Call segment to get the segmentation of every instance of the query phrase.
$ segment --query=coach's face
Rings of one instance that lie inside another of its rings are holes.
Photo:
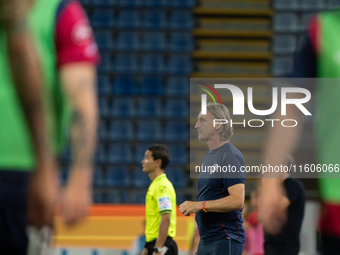
[[[142,163],[143,171],[143,172],[147,173],[151,173],[156,170],[157,166],[157,161],[154,160],[152,153],[152,151],[148,150],[145,152],[144,159],[140,162]]]
[[[208,110],[206,115],[202,115],[202,113],[201,112],[198,116],[198,120],[195,126],[196,129],[198,133],[198,139],[204,141],[208,141],[210,137],[214,136],[218,131],[216,129],[213,125],[214,118],[212,114],[211,114]]]

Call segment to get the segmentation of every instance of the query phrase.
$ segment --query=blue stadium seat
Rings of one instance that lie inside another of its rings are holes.
[[[170,118],[189,118],[189,103],[187,100],[183,99],[168,99],[165,106],[165,112],[167,117]]]
[[[121,28],[136,28],[140,26],[140,16],[138,11],[136,10],[121,10],[118,15],[118,26]]]
[[[109,203],[113,204],[126,203],[130,203],[130,195],[128,190],[121,190],[117,191],[110,191],[107,193],[106,202]]]
[[[102,192],[100,191],[94,191],[93,194],[93,202],[96,204],[100,204],[105,202],[104,200],[104,196]]]
[[[138,167],[134,170],[134,184],[133,186],[137,188],[148,188],[151,183],[150,179],[147,173],[144,173],[142,170],[142,166]]]
[[[272,63],[272,75],[277,77],[281,77],[285,76],[289,74],[293,71],[293,58],[291,57],[278,57],[274,59]]]
[[[80,2],[82,5],[83,6],[88,6],[90,1],[91,0],[80,0]]]
[[[306,11],[310,11],[314,10],[317,11],[321,11],[325,6],[325,0],[302,0],[302,10]]]
[[[133,139],[134,134],[133,123],[132,121],[120,120],[115,120],[110,123],[109,134],[109,138],[112,140],[118,141],[119,140],[128,141]]]
[[[150,28],[157,29],[166,28],[167,26],[166,14],[165,11],[153,10],[149,11],[147,11],[145,12],[144,23],[144,28]]]
[[[171,164],[187,164],[189,161],[189,155],[187,149],[185,145],[174,145],[172,144],[167,146],[170,153]]]
[[[297,11],[300,7],[300,5],[299,1],[295,0],[274,0],[274,1],[273,5],[275,10],[282,11],[289,10],[293,11]]]
[[[170,74],[190,74],[192,71],[192,62],[190,56],[176,55],[174,55],[170,57],[168,66],[168,70]]]
[[[130,163],[133,161],[133,157],[132,146],[128,143],[114,143],[109,145],[108,157],[110,163],[115,163],[119,164],[119,163],[123,164]]]
[[[93,180],[93,186],[96,187],[103,187],[107,184],[105,183],[106,177],[102,168],[100,167],[96,167],[94,171]]]
[[[275,35],[273,39],[273,52],[277,54],[293,54],[296,48],[296,39],[294,35]]]
[[[138,124],[138,126],[137,137],[139,141],[158,141],[162,139],[162,130],[161,123],[158,121],[140,121]]]
[[[139,36],[137,32],[121,32],[118,34],[117,45],[117,49],[120,50],[138,50],[139,48]]]
[[[170,50],[173,51],[193,51],[194,47],[194,42],[191,34],[187,33],[172,33],[170,39]]]
[[[140,100],[139,98],[138,115],[138,116],[143,117],[155,117],[153,118],[160,117],[163,113],[162,108],[162,104],[160,99],[158,98],[141,98]]]
[[[100,75],[99,77],[98,75],[98,94],[101,95],[106,95],[111,94],[111,83],[109,77],[104,75]]]
[[[163,83],[161,78],[155,77],[144,77],[141,83],[140,88],[140,94],[143,95],[162,95],[163,93]]]
[[[165,93],[170,96],[188,96],[190,93],[190,81],[188,77],[169,77],[167,82],[166,85]]]
[[[111,107],[110,101],[106,98],[101,98],[101,96],[98,100],[99,106],[100,116],[105,117],[109,116]]]
[[[144,157],[145,153],[148,148],[149,148],[150,144],[148,143],[138,143],[136,148],[135,159],[135,163],[140,165],[140,167],[135,169],[136,172],[137,170],[138,169],[141,171],[141,161],[145,158]]]
[[[134,197],[133,201],[131,202],[138,204],[145,204],[145,202],[146,192],[137,192]]]
[[[137,55],[133,54],[124,54],[119,53],[121,54],[117,54],[115,61],[115,68],[116,72],[125,73],[138,72],[138,66]]]
[[[184,122],[167,122],[165,126],[165,140],[168,141],[189,141],[189,129],[188,125]]]
[[[302,31],[302,32],[307,30],[311,20],[316,14],[314,13],[304,13],[303,15],[302,13],[300,24],[300,31]]]
[[[111,168],[107,169],[107,186],[110,187],[126,187],[130,186],[131,182],[129,181],[132,179],[128,168],[124,168],[110,167]]]
[[[120,195],[118,191],[108,191],[106,195],[106,201],[104,202],[111,204],[119,204],[120,202]]]
[[[101,140],[109,138],[108,137],[108,126],[106,121],[102,119],[101,119],[99,123],[98,130],[98,136]]]
[[[113,85],[113,94],[116,95],[122,95],[126,96],[131,95],[135,95],[137,92],[137,86],[135,81],[132,77],[126,76],[119,76],[115,78]]]
[[[142,63],[142,72],[146,74],[160,74],[164,73],[165,69],[165,66],[164,59],[163,55],[155,54],[147,54],[143,56]]]
[[[114,71],[112,70],[113,68],[112,63],[112,59],[110,54],[103,54],[101,57],[99,66],[97,67],[98,69],[98,71],[107,72]]]
[[[174,188],[186,188],[188,184],[188,178],[186,174],[186,170],[183,166],[183,168],[167,168],[165,171],[166,174],[170,182],[173,184]]]
[[[97,147],[96,152],[96,156],[95,154],[96,160],[98,163],[102,163],[107,162],[107,155],[105,146],[103,144],[99,144]]]
[[[93,1],[89,0],[87,1],[92,2],[94,3],[92,4],[96,7],[112,7],[116,5],[117,5],[117,0],[91,0]]]
[[[125,203],[123,204],[131,203],[130,194],[129,190],[121,190],[119,191],[120,195],[120,203]]]
[[[162,7],[167,6],[167,0],[146,0],[145,3],[146,6],[149,7]]]
[[[143,49],[147,51],[162,51],[166,49],[166,40],[165,33],[163,32],[145,32],[143,38]]]
[[[196,4],[196,0],[172,0],[171,3],[172,6],[175,7],[186,7],[191,8],[195,6]]]
[[[297,32],[298,30],[298,19],[297,14],[293,13],[277,13],[273,18],[273,28],[275,32]]]
[[[340,8],[340,0],[329,0],[328,4],[328,8],[334,9],[332,8],[336,9],[334,8]]]
[[[112,33],[107,31],[95,31],[94,33],[96,42],[98,46],[99,50],[109,50],[113,48],[114,46],[114,39]]]
[[[111,116],[116,117],[131,117],[135,116],[136,111],[135,110],[135,105],[134,100],[133,98],[129,98],[123,97],[125,98],[114,98],[113,101],[112,107]]]
[[[181,10],[177,11],[178,10],[171,12],[171,19],[170,17],[171,23],[171,28],[176,29],[193,29],[194,27],[194,20],[193,15],[191,11],[183,11]]]
[[[119,5],[123,7],[138,7],[142,5],[142,0],[119,0]]]
[[[91,18],[93,28],[110,28],[114,27],[115,23],[115,16],[114,11],[108,10],[103,10],[98,9],[94,10],[92,15]]]

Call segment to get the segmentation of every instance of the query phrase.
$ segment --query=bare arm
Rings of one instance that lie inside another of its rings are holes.
[[[245,193],[245,184],[237,184],[228,188],[229,196],[220,199],[208,201],[205,202],[205,209],[209,212],[217,212],[222,213],[242,209],[244,205]],[[194,213],[202,211],[202,202],[195,202],[187,201],[180,205],[180,210],[185,216],[189,216],[191,212]]]
[[[14,1],[0,0],[0,19],[4,26],[6,33],[6,39],[8,54],[8,58],[16,91],[24,114],[27,122],[37,164],[29,184],[28,207],[27,211],[29,223],[39,228],[44,225],[51,225],[53,220],[53,212],[57,196],[57,176],[56,171],[57,167],[55,159],[47,139],[43,101],[43,87],[44,87],[40,62],[27,22],[26,15],[32,3],[30,0],[12,0]]]
[[[171,217],[171,213],[166,213],[161,215],[161,219],[159,227],[159,232],[158,237],[155,244],[155,247],[161,248],[163,247],[168,235],[168,231],[170,224]],[[155,254],[157,254],[156,252]]]
[[[60,76],[64,90],[67,95],[72,108],[71,135],[71,150],[72,158],[70,174],[62,201],[61,208],[62,214],[67,224],[73,224],[86,215],[91,202],[91,191],[93,167],[93,161],[96,142],[97,121],[98,115],[96,91],[96,75],[95,66],[90,63],[75,63],[66,65],[60,69]]]
[[[25,15],[10,19],[9,16],[4,23],[6,32],[8,54],[12,75],[18,96],[30,130],[32,140],[34,149],[38,164],[44,165],[52,160],[52,156],[50,148],[48,144],[45,127],[45,120],[43,102],[43,85],[42,70],[39,58],[30,33]]]

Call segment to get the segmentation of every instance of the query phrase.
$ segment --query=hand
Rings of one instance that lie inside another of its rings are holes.
[[[158,252],[160,253],[153,252],[153,255],[162,255],[162,252]]]
[[[51,162],[39,164],[36,170],[32,174],[29,184],[28,193],[28,220],[30,224],[38,228],[38,229],[45,225],[53,226],[53,222],[54,210],[56,205],[58,193],[58,187],[57,166],[55,162],[51,161]]]
[[[148,255],[148,250],[145,248],[144,248],[141,253],[140,255]]]
[[[181,204],[179,210],[180,208],[181,213],[185,215],[185,216],[189,216],[191,213],[195,213],[200,211],[202,208],[202,202],[198,202],[186,201],[185,202]]]
[[[268,233],[274,235],[278,234],[281,230],[286,221],[287,214],[286,209],[282,207],[283,201],[282,203],[282,198],[286,196],[280,182],[270,180],[263,180],[262,182],[263,184],[260,189],[260,195],[258,201],[259,219],[263,224],[263,229]]]
[[[65,224],[70,225],[76,224],[86,216],[88,215],[89,208],[92,202],[92,187],[91,189],[92,171],[89,169],[85,169],[73,168],[71,171],[71,175],[65,188],[62,194],[60,202],[61,215],[64,220]]]

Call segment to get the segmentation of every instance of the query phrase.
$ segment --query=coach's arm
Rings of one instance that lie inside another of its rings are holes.
[[[96,69],[94,64],[86,62],[80,62],[65,65],[61,67],[60,74],[62,85],[70,103],[72,109],[71,132],[71,149],[72,159],[70,169],[71,170],[61,202],[61,214],[67,224],[71,224],[76,222],[86,216],[92,199],[91,189],[92,185],[93,160],[96,142],[98,112],[96,90]]]
[[[241,209],[244,207],[245,193],[245,184],[237,184],[228,188],[229,196],[220,199],[207,201],[205,203],[205,209],[209,212],[216,212],[223,213]],[[203,210],[202,207],[202,202],[186,201],[180,205],[180,210],[185,216],[189,216],[191,213],[195,213]]]

